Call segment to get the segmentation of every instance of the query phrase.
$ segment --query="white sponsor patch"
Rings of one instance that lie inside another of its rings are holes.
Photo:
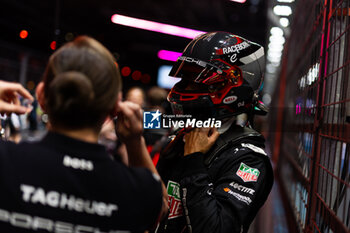
[[[28,229],[36,231],[52,232],[57,233],[76,233],[101,232],[100,229],[92,226],[80,225],[74,225],[73,223],[65,222],[56,219],[54,220],[46,218],[35,216],[30,215],[22,213],[12,212],[2,209],[0,209],[0,222],[6,223],[12,226],[17,228]],[[131,233],[127,230],[110,230],[108,231],[102,231],[108,233]]]
[[[67,167],[71,167],[71,168],[83,170],[92,171],[94,167],[92,161],[78,158],[71,157],[67,155],[65,155],[63,161],[63,165]]]
[[[255,152],[265,155],[267,155],[266,153],[263,149],[252,144],[246,143],[241,143],[242,147],[248,148],[254,151]]]
[[[114,204],[106,203],[98,201],[85,200],[81,198],[51,190],[46,192],[43,188],[24,184],[20,184],[20,189],[22,192],[22,198],[24,202],[35,204],[40,204],[44,206],[48,206],[54,208],[66,209],[70,211],[83,212],[89,214],[101,216],[105,216],[110,217],[114,211],[118,211],[118,206]]]
[[[235,182],[231,182],[229,185],[235,189],[242,192],[251,194],[252,195],[254,194],[255,190],[250,188],[248,188]]]
[[[235,53],[239,53],[242,50],[250,46],[250,44],[248,44],[248,43],[244,41],[244,42],[229,47],[223,48],[223,54]]]
[[[232,191],[232,190],[228,188],[224,188],[224,191],[230,194],[236,198],[238,200],[245,203],[245,204],[250,205],[250,203],[253,201],[248,197],[244,196]]]

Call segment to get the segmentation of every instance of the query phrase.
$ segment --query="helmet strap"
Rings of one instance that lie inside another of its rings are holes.
[[[254,127],[254,115],[255,117],[254,110],[256,105],[257,107],[258,99],[258,94],[254,93],[252,101],[251,109],[249,111],[248,118],[248,122],[253,129]]]

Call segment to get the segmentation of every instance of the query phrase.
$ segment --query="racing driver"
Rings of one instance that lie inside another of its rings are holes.
[[[179,82],[172,88],[168,96],[174,114],[191,115],[194,120],[214,119],[222,121],[221,128],[184,128],[180,130],[162,152],[157,168],[167,188],[170,209],[168,217],[158,225],[156,232],[180,233],[184,232],[203,233],[209,232],[226,233],[230,232],[245,233],[259,210],[266,200],[271,190],[273,182],[273,172],[269,158],[264,150],[264,138],[252,128],[254,115],[267,112],[262,103],[258,101],[258,92],[263,80],[264,66],[264,48],[260,45],[233,34],[225,32],[210,32],[199,36],[189,43],[170,71],[170,76],[181,78]]]

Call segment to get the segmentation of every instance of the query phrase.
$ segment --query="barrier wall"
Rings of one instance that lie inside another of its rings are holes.
[[[280,79],[272,104],[271,121],[275,124],[273,129],[274,133],[269,135],[269,139],[273,147],[273,157],[277,164],[277,174],[280,184],[288,217],[290,232],[330,232],[343,233],[350,232],[350,67],[350,0],[299,0],[297,4],[291,34],[286,46]]]

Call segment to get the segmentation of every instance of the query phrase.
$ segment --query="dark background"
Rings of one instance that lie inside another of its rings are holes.
[[[50,48],[51,41],[57,41],[57,47],[79,35],[89,35],[99,40],[114,54],[121,68],[128,66],[132,71],[139,70],[143,74],[148,74],[152,77],[150,83],[144,83],[134,80],[130,77],[124,77],[125,88],[132,85],[156,85],[158,66],[171,63],[157,58],[157,52],[162,49],[181,52],[190,39],[173,36],[114,24],[110,21],[112,15],[116,13],[133,17],[180,26],[203,31],[228,31],[244,37],[255,42],[266,45],[267,25],[267,3],[263,0],[248,0],[244,3],[238,3],[227,0],[178,0],[174,1],[158,0],[102,0],[96,1],[68,0],[1,0],[0,11],[0,48],[0,57],[21,61],[24,55],[29,53],[29,65],[32,71],[26,76],[26,81],[33,80],[35,84],[40,80],[42,71],[49,55],[53,52]],[[30,33],[26,39],[20,39],[19,32],[24,29]],[[4,76],[0,75],[1,79],[16,79],[18,74],[11,74]],[[70,37],[66,33],[72,33]]]

